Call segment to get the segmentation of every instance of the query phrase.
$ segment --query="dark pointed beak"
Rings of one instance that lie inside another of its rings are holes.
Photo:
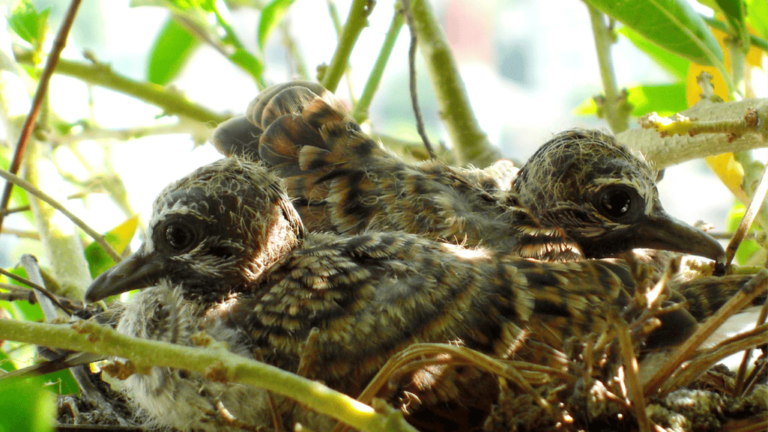
[[[162,274],[163,267],[160,262],[153,258],[153,254],[147,255],[135,253],[100,275],[94,280],[85,293],[85,301],[92,302],[98,301],[110,296],[136,289],[144,288],[155,284]]]
[[[718,241],[703,231],[688,225],[665,214],[657,214],[637,223],[635,227],[636,239],[633,247],[665,250],[689,254],[708,258],[715,261],[715,274],[724,274],[726,258],[724,249]]]

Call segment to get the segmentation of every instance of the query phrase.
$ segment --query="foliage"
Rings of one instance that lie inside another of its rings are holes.
[[[768,4],[763,0],[709,0],[700,2],[717,13],[715,19],[705,19],[684,0],[616,2],[607,0],[585,0],[589,4],[624,25],[612,36],[627,39],[671,74],[673,82],[665,84],[643,83],[627,89],[632,116],[641,116],[653,111],[666,115],[681,111],[698,101],[700,90],[696,79],[705,69],[714,76],[715,94],[726,100],[737,100],[750,92],[744,71],[760,65],[768,45]],[[195,52],[203,46],[211,46],[236,68],[248,73],[259,88],[265,87],[265,45],[293,5],[293,0],[246,2],[215,0],[132,0],[135,7],[155,6],[166,9],[170,14],[152,46],[147,48],[146,82],[130,81],[103,64],[82,64],[62,59],[58,70],[90,85],[97,81],[95,76],[111,78],[96,83],[156,105],[164,112],[178,113],[173,133],[195,133],[211,124],[173,108],[190,102],[183,96],[166,87],[174,81]],[[56,375],[14,384],[0,383],[0,419],[5,422],[19,418],[28,420],[23,424],[0,423],[0,430],[49,430],[53,407],[50,393],[69,393],[77,389],[68,371]],[[26,81],[38,80],[42,51],[48,35],[50,8],[39,11],[27,0],[16,3],[7,17],[7,24],[17,44],[32,52],[28,57],[18,53],[14,70]],[[744,183],[754,168],[742,166],[731,154],[719,158],[712,156],[707,161],[739,199],[748,198],[751,188]],[[248,49],[231,24],[234,8],[252,8],[259,12],[256,49]],[[6,372],[31,364],[34,356],[30,347],[4,340],[0,348],[0,365]],[[106,241],[120,253],[128,248],[138,226],[138,218],[126,213],[126,219],[106,234]],[[84,133],[80,139],[77,134],[94,126],[88,118],[61,129],[54,128],[36,138],[42,143],[67,140],[71,143],[94,137]],[[7,311],[7,319],[41,322],[44,318],[39,307],[17,299],[12,302],[0,301],[0,312]],[[95,242],[85,247],[83,257],[73,257],[86,263],[93,278],[115,263]],[[381,59],[381,66],[372,72],[363,94],[352,108],[354,112],[365,113],[377,89],[377,82],[389,55],[388,51]],[[739,263],[765,262],[765,244],[749,240],[735,255]],[[20,208],[29,219],[33,219],[25,191],[15,187],[11,206]],[[124,190],[120,178],[106,181],[104,188],[126,209],[125,200],[117,191]],[[438,35],[419,34],[421,48],[448,46]],[[583,115],[603,114],[605,108],[589,99],[576,110]],[[734,230],[744,210],[740,203],[729,214],[729,229]],[[347,71],[347,57],[332,63],[325,75]],[[9,167],[12,154],[6,147],[0,147],[0,167]],[[431,66],[449,75],[458,76],[454,65],[447,62]],[[442,108],[464,104],[466,100],[458,98],[439,101]],[[55,126],[63,124],[52,110],[42,121]],[[458,147],[479,147],[486,143],[456,141]],[[366,15],[349,17],[355,20],[364,27]],[[142,133],[168,133],[160,127]],[[53,382],[61,384],[41,388],[40,382]],[[0,283],[21,284],[1,276]],[[88,189],[68,178],[68,185]],[[729,152],[728,143],[723,138],[722,152]],[[293,53],[296,63],[303,63],[301,56]],[[391,29],[396,37],[402,23]],[[7,62],[15,63],[10,53],[6,52]],[[11,131],[16,127],[9,122],[4,129]],[[386,8],[379,6],[376,13],[386,13]],[[364,2],[355,1],[352,10]],[[103,137],[113,137],[102,129]],[[476,122],[470,121],[470,128],[477,127]],[[0,293],[12,292],[0,287]],[[31,156],[33,165],[39,159]],[[370,13],[370,3],[364,13]]]

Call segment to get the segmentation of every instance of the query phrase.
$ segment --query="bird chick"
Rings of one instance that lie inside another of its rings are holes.
[[[541,262],[513,257],[483,248],[467,249],[406,233],[367,233],[350,237],[331,233],[306,233],[279,180],[262,165],[237,158],[228,158],[205,166],[166,188],[156,200],[144,243],[135,253],[94,280],[86,293],[86,300],[95,301],[132,289],[151,287],[133,298],[125,308],[117,328],[120,332],[134,336],[187,343],[189,333],[202,330],[230,345],[234,352],[295,372],[302,361],[305,375],[355,397],[392,355],[417,342],[454,342],[502,358],[522,355],[516,350],[525,338],[560,347],[571,335],[580,338],[603,330],[608,309],[626,306],[637,283],[624,265],[607,260],[587,260],[576,262]],[[162,369],[134,377],[123,389],[131,400],[149,416],[153,425],[173,427],[183,431],[210,430],[211,425],[228,425],[212,407],[223,406],[239,421],[254,427],[270,427],[264,412],[244,412],[243,407],[264,406],[265,394],[231,384],[213,384],[196,375],[187,383],[182,372]],[[318,329],[310,359],[302,359],[303,347],[312,329]],[[284,426],[291,429],[299,414],[283,415]],[[328,430],[323,421],[309,421],[316,430]]]
[[[406,163],[364,134],[339,101],[318,83],[294,82],[267,88],[250,104],[246,115],[225,122],[214,132],[213,141],[221,153],[260,159],[269,165],[285,182],[307,227],[312,230],[354,234],[367,230],[399,230],[472,247],[480,245],[526,257],[545,259],[597,258],[611,256],[636,248],[654,248],[703,256],[715,260],[721,267],[725,257],[722,246],[707,234],[669,216],[659,203],[654,174],[646,162],[618,143],[612,136],[596,131],[573,130],[561,133],[543,145],[518,173],[508,163],[502,162],[485,170],[463,170],[432,160],[416,164]]]

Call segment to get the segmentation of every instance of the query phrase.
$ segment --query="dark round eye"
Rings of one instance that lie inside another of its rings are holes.
[[[178,223],[171,223],[165,227],[164,234],[167,244],[172,248],[178,251],[184,250],[190,247],[194,242],[196,237],[194,232],[191,228],[184,224]]]
[[[632,206],[632,198],[629,192],[623,188],[611,188],[606,190],[600,195],[599,202],[600,211],[607,216],[614,218],[620,218],[629,213]]]

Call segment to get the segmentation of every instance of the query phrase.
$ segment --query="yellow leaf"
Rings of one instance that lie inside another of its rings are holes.
[[[734,159],[733,153],[725,153],[715,156],[706,157],[705,160],[708,165],[717,175],[721,180],[736,196],[741,196],[735,192],[737,191],[741,192],[741,185],[743,181],[744,173],[742,165]]]
[[[106,238],[109,244],[115,248],[118,253],[122,253],[130,243],[135,233],[138,223],[138,214],[129,218],[119,225],[110,230],[106,235]]]

